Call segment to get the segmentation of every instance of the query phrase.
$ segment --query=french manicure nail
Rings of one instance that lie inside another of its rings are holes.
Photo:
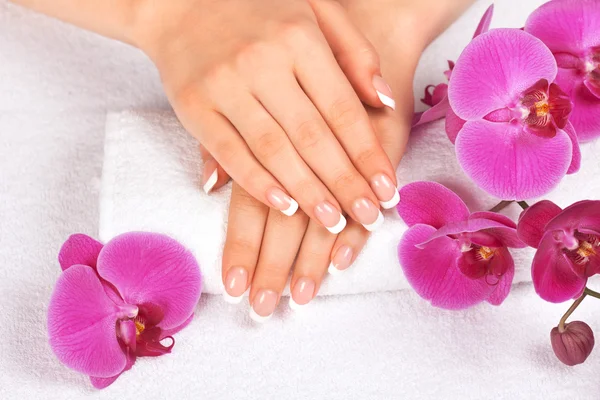
[[[204,165],[202,183],[203,181],[203,189],[206,194],[210,193],[213,188],[217,182],[218,178],[217,163],[214,159],[209,159],[211,160],[206,161]]]
[[[292,310],[297,310],[302,307],[308,303],[312,300],[314,296],[315,286],[315,282],[307,277],[302,277],[297,280],[291,293],[290,292],[289,305]]]
[[[250,311],[250,317],[256,322],[264,322],[271,317],[277,305],[278,299],[279,298],[278,293],[272,290],[262,290],[257,293],[251,306]]]
[[[248,281],[248,274],[247,270],[241,267],[231,267],[227,272],[225,280],[225,290],[223,294],[225,301],[231,304],[236,304],[240,303],[246,290],[247,285]]]
[[[369,231],[373,231],[380,227],[384,219],[383,215],[377,206],[375,206],[369,199],[363,198],[355,201],[352,206],[353,211],[358,221]]]
[[[393,184],[390,178],[384,174],[377,174],[371,181],[371,187],[374,192],[380,201],[379,202],[383,209],[389,209],[395,207],[398,203],[400,199],[399,193],[397,188]]]
[[[269,201],[273,207],[279,210],[284,214],[288,216],[294,215],[298,209],[298,203],[279,188],[271,188],[267,193],[267,197]]]
[[[375,75],[373,78],[373,85],[376,91],[379,98],[384,105],[394,110],[395,110],[395,102],[392,96],[393,96],[391,89],[384,79],[380,76]]]
[[[333,257],[329,267],[328,272],[332,275],[337,275],[346,270],[350,265],[352,261],[353,251],[349,246],[343,245],[336,252]]]
[[[344,216],[330,203],[325,201],[319,204],[315,207],[315,214],[317,218],[331,233],[336,234],[340,233],[344,229],[346,225],[346,220]]]

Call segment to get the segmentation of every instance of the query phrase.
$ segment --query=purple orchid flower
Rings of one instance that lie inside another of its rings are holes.
[[[512,29],[495,29],[477,37],[466,47],[456,64],[449,84],[448,95],[451,108],[458,118],[466,121],[458,133],[455,142],[457,158],[464,171],[479,186],[490,194],[502,199],[515,200],[538,197],[552,190],[567,173],[578,171],[581,156],[576,135],[568,120],[571,108],[570,100],[553,81],[558,70],[553,55],[540,40],[522,30]]]
[[[445,82],[437,85],[428,85],[425,89],[424,98],[420,100],[426,105],[430,106],[431,108],[422,113],[416,114],[413,123],[414,127],[446,117],[446,122],[448,125],[448,113],[455,115],[450,108],[447,96],[448,86]],[[494,5],[492,4],[483,15],[473,36],[475,38],[484,33],[488,32],[493,15]],[[448,60],[449,69],[443,72],[449,82],[455,65],[454,61]],[[456,130],[455,126],[451,124],[451,129]],[[451,140],[454,144],[454,140],[451,137]],[[462,124],[457,131],[462,128]]]
[[[72,235],[61,248],[58,261],[64,271],[59,278],[50,301],[48,313],[48,329],[51,348],[62,363],[75,370],[90,376],[92,384],[97,388],[103,388],[113,383],[121,374],[132,367],[137,357],[162,355],[170,352],[174,344],[173,335],[187,325],[193,319],[193,312],[201,293],[201,277],[199,267],[193,255],[175,240],[163,235],[153,233],[131,232],[116,237],[105,245],[85,235],[80,234]],[[163,345],[162,341],[170,341],[168,346]]]
[[[470,213],[464,202],[454,193],[442,185],[432,182],[416,182],[405,186],[400,191],[401,200],[397,207],[399,213],[409,228],[402,238],[398,247],[398,253],[401,266],[408,281],[418,294],[435,306],[448,309],[463,309],[485,301],[495,305],[501,304],[508,295],[514,275],[514,262],[507,247],[519,248],[527,246],[517,237],[516,226],[508,217],[491,212],[480,212]]]
[[[546,3],[531,14],[525,25],[525,30],[543,41],[549,48],[555,56],[558,66],[558,73],[555,81],[570,97],[573,102],[573,110],[569,119],[575,128],[580,141],[584,142],[600,137],[600,68],[600,2],[596,0],[555,0]]]
[[[521,214],[518,225],[518,234],[521,239],[530,246],[538,249],[534,258],[532,266],[532,278],[536,291],[544,300],[556,303],[579,297],[585,288],[588,277],[600,272],[600,201],[594,201],[588,200],[575,203],[563,210],[555,204],[546,200],[537,203],[527,209]]]

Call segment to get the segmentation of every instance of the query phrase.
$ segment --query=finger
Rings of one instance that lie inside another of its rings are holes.
[[[350,217],[364,225],[366,229],[374,230],[381,224],[383,216],[380,211],[379,200],[367,182],[354,165],[313,104],[308,98],[292,75],[279,75],[273,74],[269,82],[256,82],[256,87],[252,89],[262,104],[283,129],[302,158],[331,192],[344,210]],[[324,207],[317,206],[313,214],[327,227],[336,222],[336,218],[323,213]],[[282,96],[285,100],[286,108],[281,108]],[[269,86],[274,86],[279,89],[275,93]],[[303,190],[303,186],[298,186],[295,190]],[[340,230],[329,230],[333,233],[339,233]],[[288,107],[295,111],[290,114]],[[296,185],[303,183],[298,181]]]
[[[329,256],[331,261],[328,268],[328,272],[332,275],[336,275],[348,269],[362,249],[366,243],[371,233],[364,229],[358,224],[350,223],[344,231],[343,234],[338,236]]]
[[[234,182],[232,189],[226,237],[223,253],[222,268],[222,278],[224,285],[224,290],[223,294],[226,301],[232,303],[239,303],[252,280],[258,259],[269,208],[251,196],[242,188]]]
[[[295,264],[290,286],[290,292],[289,307],[295,310],[310,302],[316,295],[329,264],[331,251],[337,237],[315,223],[310,221],[301,245]],[[351,221],[351,225],[357,226],[364,231],[360,225],[355,222]]]
[[[320,27],[340,67],[352,85],[358,96],[363,102],[372,107],[381,107],[386,106],[395,110],[395,102],[390,87],[381,76],[379,57],[374,47],[370,42],[351,21],[342,5],[334,0],[309,0],[318,21]]]
[[[276,212],[270,211],[261,247],[259,261],[252,282],[250,293],[250,317],[257,322],[263,322],[272,315],[277,305],[290,273],[291,268],[303,238],[309,220],[305,213],[300,212],[291,217],[286,217]]]
[[[200,152],[204,163],[202,175],[202,185],[204,192],[208,194],[213,190],[217,190],[228,182],[230,178],[223,168],[217,163],[209,152],[200,144]]]
[[[396,185],[395,171],[393,167],[376,137],[373,127],[365,109],[337,64],[336,60],[326,46],[311,45],[313,46],[300,45],[303,49],[303,56],[299,56],[296,61],[296,75],[301,86],[322,115],[358,171],[369,183],[383,207],[392,208],[395,204],[391,203],[393,191],[377,191],[377,184],[382,177]],[[394,112],[390,109],[381,110],[390,114]]]
[[[333,195],[315,174],[302,158],[282,128],[265,109],[261,103],[251,95],[239,96],[234,99],[215,94],[215,103],[221,112],[226,115],[240,133],[261,164],[271,172],[274,176],[286,189],[309,217],[317,219],[335,234],[345,227],[346,222],[341,212],[341,208]],[[286,106],[294,110],[295,105],[292,99]],[[317,210],[327,210],[321,213]]]

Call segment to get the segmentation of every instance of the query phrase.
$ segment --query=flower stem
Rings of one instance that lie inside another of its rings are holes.
[[[565,331],[565,325],[566,321],[569,317],[582,302],[588,293],[587,294],[588,289],[586,288],[581,296],[577,299],[574,302],[571,306],[563,316],[559,322],[558,329],[559,332],[562,333]],[[598,295],[598,293],[594,292],[594,293]]]
[[[597,292],[590,289],[586,287],[584,290],[584,294],[586,294],[593,297],[600,299],[600,293]]]
[[[500,201],[498,204],[488,211],[493,212],[499,212],[514,202],[512,201]]]
[[[517,202],[522,208],[524,210],[528,208],[529,206],[527,202],[525,201],[521,201]]]

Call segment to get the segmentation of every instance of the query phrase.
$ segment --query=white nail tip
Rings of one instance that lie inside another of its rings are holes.
[[[328,268],[328,272],[330,275],[337,276],[343,273],[345,271],[336,268],[333,263],[330,263],[329,267]]]
[[[370,224],[363,224],[363,225],[368,231],[372,232],[379,228],[382,224],[383,224],[384,220],[383,214],[379,210],[377,220]]]
[[[249,315],[252,320],[258,323],[262,323],[266,322],[270,318],[272,314],[267,316],[261,316],[256,313],[252,307],[250,307]]]
[[[340,233],[346,226],[347,222],[345,217],[341,214],[340,215],[340,219],[336,225],[332,227],[327,227],[327,228],[331,233],[336,234]]]
[[[244,296],[243,295],[236,297],[232,296],[228,293],[225,290],[223,293],[223,297],[225,301],[226,302],[230,304],[239,304],[242,300]]]
[[[306,305],[301,305],[297,303],[293,300],[292,296],[290,294],[289,301],[289,306],[291,310],[297,311],[305,306]]]
[[[217,169],[215,169],[206,182],[203,187],[204,192],[207,194],[210,192],[217,182],[218,178],[218,174]]]
[[[386,106],[387,106],[393,110],[395,110],[396,106],[396,104],[394,100],[388,96],[378,91],[376,91],[377,94],[382,103]]]
[[[394,207],[398,204],[400,200],[400,196],[398,190],[396,190],[393,197],[390,200],[386,201],[380,201],[380,204],[383,209],[390,209]]]
[[[281,212],[287,216],[292,216],[297,212],[298,208],[298,204],[295,200],[291,199],[291,203],[289,207],[285,210],[281,210]]]

